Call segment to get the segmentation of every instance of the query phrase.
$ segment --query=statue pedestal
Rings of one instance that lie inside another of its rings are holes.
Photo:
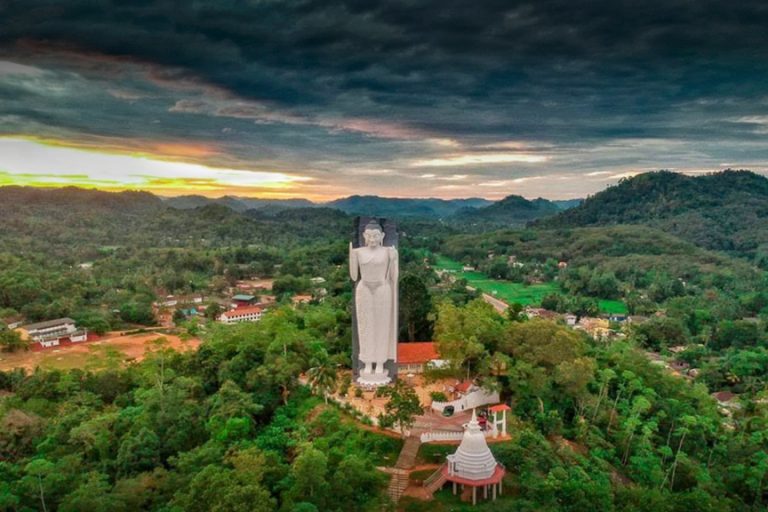
[[[382,386],[389,384],[392,380],[387,373],[361,373],[357,379],[358,385],[366,389],[370,389]]]

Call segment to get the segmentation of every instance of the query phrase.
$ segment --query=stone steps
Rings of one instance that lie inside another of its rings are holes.
[[[413,435],[406,438],[400,453],[394,467],[391,471],[392,475],[387,492],[388,496],[396,503],[403,494],[408,486],[410,469],[414,467],[421,442],[419,436]]]
[[[392,477],[388,486],[387,493],[391,500],[396,503],[402,496],[408,486],[409,480],[409,471],[396,469],[392,471]]]

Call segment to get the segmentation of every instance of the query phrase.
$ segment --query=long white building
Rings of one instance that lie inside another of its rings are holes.
[[[230,324],[242,322],[255,322],[260,320],[264,311],[264,308],[260,306],[243,306],[226,312],[220,315],[219,321],[226,324]]]

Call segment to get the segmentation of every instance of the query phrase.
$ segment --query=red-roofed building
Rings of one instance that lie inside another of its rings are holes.
[[[219,321],[223,323],[228,324],[243,322],[255,322],[260,320],[264,310],[264,308],[260,306],[242,306],[224,313],[219,317]]]
[[[466,394],[474,384],[473,381],[469,380],[465,380],[461,382],[460,382],[454,386],[454,389],[457,393]]]
[[[425,365],[431,363],[437,366],[442,364],[435,342],[403,342],[397,344],[397,356],[398,374],[413,373],[422,373]]]

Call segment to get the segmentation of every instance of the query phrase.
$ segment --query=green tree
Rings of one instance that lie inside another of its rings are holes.
[[[19,350],[26,350],[29,346],[29,342],[23,339],[19,333],[1,326],[0,327],[0,349],[4,352],[15,352]]]
[[[327,405],[328,402],[328,394],[335,390],[337,381],[337,374],[335,365],[327,359],[325,362],[309,369],[307,373],[309,384],[313,391],[319,392],[323,397]]]
[[[438,308],[438,315],[435,327],[435,334],[441,355],[452,362],[456,368],[478,361],[486,351],[493,351],[504,334],[505,319],[494,310],[492,306],[481,299],[470,301],[466,306],[458,307],[450,303],[443,303]]]
[[[59,510],[62,512],[80,512],[84,511],[95,512],[119,512],[125,510],[124,504],[111,493],[111,487],[108,481],[107,475],[97,472],[90,472],[87,476],[85,482],[63,499]]]
[[[390,398],[385,406],[384,422],[398,425],[402,435],[405,436],[405,431],[414,424],[416,416],[423,412],[418,396],[413,388],[401,380],[397,380],[393,385],[382,387],[377,390],[377,395]]]
[[[316,505],[322,511],[326,500],[330,486],[327,481],[328,473],[328,458],[323,452],[309,445],[304,445],[291,466],[291,473],[292,485],[288,491],[287,497],[291,503],[306,502]]]
[[[432,308],[432,301],[431,296],[423,279],[414,273],[408,273],[401,278],[399,284],[399,310],[401,318],[400,324],[405,330],[406,340],[410,341],[425,340],[432,340],[432,328],[429,318]]]
[[[121,475],[130,475],[144,471],[150,470],[160,463],[160,441],[157,435],[146,427],[142,427],[136,434],[129,433],[122,440],[119,447],[116,461]]]

